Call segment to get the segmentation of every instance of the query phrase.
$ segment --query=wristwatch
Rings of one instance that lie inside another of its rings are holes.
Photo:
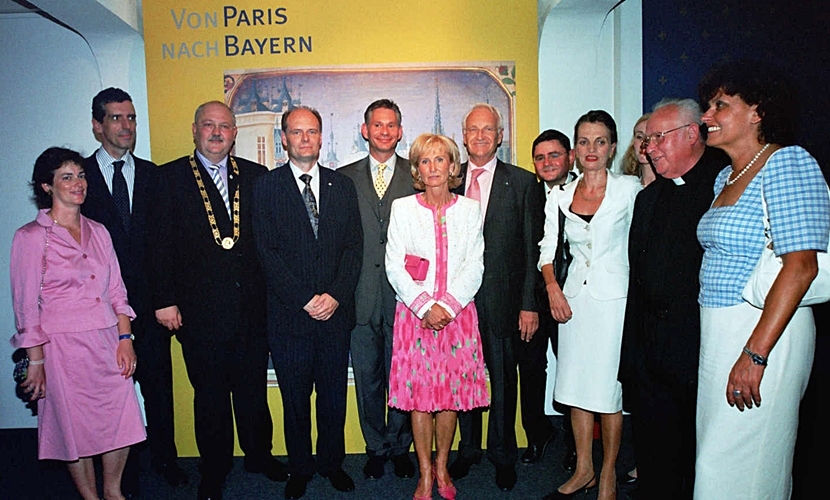
[[[753,363],[757,365],[763,366],[767,366],[767,358],[750,350],[748,347],[744,346],[742,352],[749,356]]]
[[[130,334],[120,334],[119,337],[119,341],[128,339],[130,340],[134,340],[135,338],[133,334],[129,333]]]

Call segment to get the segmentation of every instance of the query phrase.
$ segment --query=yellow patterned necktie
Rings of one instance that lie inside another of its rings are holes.
[[[387,185],[383,174],[386,168],[386,164],[383,163],[378,164],[378,170],[374,182],[374,186],[377,194],[379,198],[383,197],[387,189]]]

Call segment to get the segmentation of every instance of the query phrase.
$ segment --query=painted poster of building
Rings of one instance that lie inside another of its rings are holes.
[[[466,161],[463,145],[462,120],[473,104],[487,102],[499,109],[503,117],[504,137],[497,156],[505,162],[515,163],[515,62],[488,62],[445,65],[400,66],[226,70],[224,74],[225,101],[236,115],[238,131],[235,154],[273,168],[287,161],[287,156],[281,145],[279,130],[282,113],[300,105],[311,106],[319,111],[323,119],[323,143],[319,162],[334,170],[368,155],[367,145],[360,132],[364,111],[372,101],[382,98],[392,99],[401,107],[404,135],[398,146],[398,153],[407,158],[410,141],[423,132],[439,133],[454,138],[462,152],[462,161]]]

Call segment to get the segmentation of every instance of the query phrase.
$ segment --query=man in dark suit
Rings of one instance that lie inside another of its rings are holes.
[[[94,154],[86,158],[84,168],[88,184],[86,201],[81,207],[84,215],[103,224],[111,235],[130,303],[137,315],[132,322],[132,331],[135,336],[134,345],[139,362],[134,377],[140,384],[148,427],[148,445],[150,449],[152,466],[174,487],[187,483],[187,476],[176,464],[177,452],[174,438],[172,372],[170,349],[170,334],[155,322],[144,265],[145,229],[148,223],[148,212],[156,187],[157,165],[136,157],[130,151],[135,142],[136,132],[136,114],[130,95],[118,88],[107,88],[96,95],[92,102],[92,125],[94,134],[102,145]],[[137,448],[133,448],[125,471],[124,488],[127,493],[137,493],[138,473]]]
[[[282,142],[290,161],[258,179],[254,192],[254,224],[255,238],[267,285],[268,309],[268,338],[284,406],[284,424],[291,476],[285,490],[285,498],[296,499],[304,496],[307,484],[316,471],[327,478],[338,491],[354,491],[354,483],[342,468],[345,451],[345,427],[349,339],[355,320],[354,296],[361,270],[363,243],[358,200],[354,185],[347,177],[317,164],[321,145],[322,119],[317,111],[307,107],[297,107],[284,112],[281,122]],[[317,457],[312,456],[310,397],[316,390]]]
[[[658,176],[637,196],[630,230],[629,247],[630,275],[620,369],[620,376],[632,415],[634,445],[638,476],[637,498],[655,499],[659,498],[692,499],[695,452],[695,420],[700,339],[700,326],[698,301],[699,285],[698,277],[703,253],[696,236],[697,223],[712,203],[714,178],[729,161],[720,151],[707,147],[699,124],[701,113],[695,100],[666,100],[658,104],[647,123],[647,135],[644,146]]]
[[[547,447],[555,436],[555,430],[550,419],[544,412],[545,400],[545,388],[547,380],[547,350],[549,341],[556,355],[558,323],[551,316],[548,297],[544,284],[541,280],[537,287],[537,298],[539,310],[539,329],[528,342],[517,342],[516,353],[519,367],[522,423],[528,442],[527,448],[521,457],[522,463],[531,464],[540,461]],[[542,132],[532,143],[532,157],[536,174],[540,181],[534,189],[535,203],[543,219],[545,203],[551,191],[569,182],[575,175],[570,171],[573,159],[569,138],[559,131],[550,129]],[[534,239],[540,241],[544,235],[544,225],[536,227]]]
[[[409,414],[387,406],[392,351],[395,304],[395,293],[386,277],[385,264],[386,237],[392,200],[415,193],[408,161],[394,153],[402,134],[400,108],[392,100],[382,99],[370,104],[366,110],[361,131],[369,146],[369,156],[337,170],[353,181],[357,190],[363,231],[363,265],[355,296],[357,325],[352,332],[350,349],[356,389],[358,413],[368,458],[363,470],[365,478],[378,479],[384,475],[384,465],[388,458],[393,462],[397,477],[412,478],[416,469],[409,457],[412,436]]]
[[[533,204],[536,179],[532,173],[497,159],[496,152],[503,138],[501,116],[496,108],[488,104],[476,104],[463,120],[464,143],[470,162],[462,164],[461,171],[464,181],[457,191],[481,202],[484,224],[483,228],[485,244],[483,281],[475,297],[485,362],[488,369],[491,387],[491,404],[488,424],[487,455],[496,468],[496,485],[504,491],[512,490],[516,481],[515,465],[518,455],[515,427],[518,385],[516,343],[530,341],[538,329],[538,307],[535,296],[535,288],[540,277],[537,267],[539,251],[536,226],[543,224],[542,210]],[[458,457],[449,469],[454,479],[465,477],[473,464],[480,462],[482,454],[482,411],[475,410],[459,414],[460,440]]]
[[[192,131],[196,149],[193,153],[163,165],[153,213],[154,222],[148,232],[151,284],[156,320],[170,330],[177,332],[189,378],[194,390],[194,413],[196,440],[201,457],[201,479],[198,498],[221,498],[226,475],[232,469],[234,412],[240,445],[245,455],[245,470],[265,474],[273,480],[281,481],[288,478],[284,466],[271,457],[272,425],[266,391],[268,349],[266,337],[265,286],[257,256],[251,222],[253,200],[252,191],[255,179],[266,172],[266,167],[229,155],[237,133],[234,115],[224,103],[213,101],[201,105],[196,111]]]

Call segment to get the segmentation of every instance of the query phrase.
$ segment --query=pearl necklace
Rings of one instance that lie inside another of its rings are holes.
[[[739,179],[752,167],[761,155],[770,145],[770,143],[767,143],[758,151],[752,159],[737,175],[734,179],[728,178],[734,173],[734,169],[728,177],[726,181],[726,185],[729,186],[733,185]]]

